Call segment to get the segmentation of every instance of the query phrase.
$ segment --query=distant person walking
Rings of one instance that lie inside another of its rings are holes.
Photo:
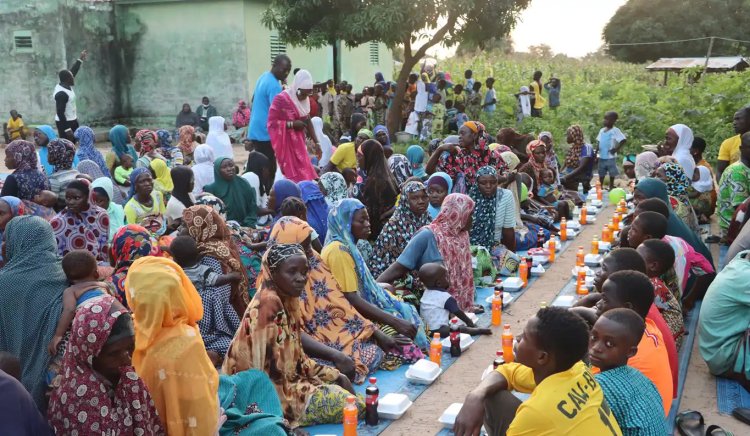
[[[218,115],[217,109],[212,105],[211,105],[208,97],[204,96],[202,99],[202,105],[197,108],[196,113],[200,120],[200,126],[203,131],[206,132],[209,130],[209,120],[210,118]]]
[[[73,133],[79,126],[77,117],[76,100],[76,95],[73,89],[75,83],[74,79],[78,72],[82,64],[86,59],[88,55],[87,50],[83,50],[79,57],[70,69],[61,70],[58,74],[59,82],[55,87],[52,95],[56,105],[56,113],[55,118],[56,124],[60,137],[74,141]]]
[[[532,100],[531,117],[542,117],[542,109],[545,107],[546,101],[542,95],[541,91],[543,87],[541,81],[542,75],[542,71],[535,71],[533,75],[533,80],[530,85],[530,91],[534,94]]]
[[[276,174],[276,160],[267,126],[268,116],[269,110],[275,96],[279,94],[282,90],[281,82],[286,80],[292,68],[292,62],[288,56],[282,54],[275,57],[272,63],[271,70],[264,73],[257,80],[254,93],[249,127],[248,132],[248,139],[253,143],[255,150],[263,154],[269,159],[271,166],[271,174]]]
[[[561,83],[559,79],[552,76],[549,81],[544,84],[544,89],[548,91],[549,105],[550,109],[555,110],[560,106],[560,101]]]

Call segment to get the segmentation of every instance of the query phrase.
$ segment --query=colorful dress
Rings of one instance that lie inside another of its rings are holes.
[[[727,231],[735,210],[742,202],[750,196],[750,168],[741,161],[739,161],[730,165],[722,174],[719,186],[719,190],[717,202],[717,207],[720,226],[723,232]]]
[[[668,162],[661,165],[665,172],[667,179],[666,183],[667,187],[667,191],[670,197],[671,206],[675,212],[691,230],[697,233],[700,232],[698,221],[689,200],[687,193],[691,183],[690,178],[688,177],[680,164],[671,162]]]
[[[166,433],[148,389],[131,365],[120,367],[120,379],[115,387],[95,370],[92,363],[105,346],[116,322],[122,317],[130,318],[130,314],[110,295],[103,295],[88,300],[78,307],[70,329],[71,333],[63,362],[61,385],[51,393],[48,412],[49,420],[56,434],[97,434],[105,431],[114,434],[138,434],[161,435]]]
[[[108,243],[109,229],[109,218],[105,210],[93,204],[89,204],[87,209],[79,213],[72,212],[67,207],[58,213],[50,222],[57,241],[59,255],[63,256],[72,250],[86,250],[93,254],[98,261],[105,261],[109,258],[106,249]]]
[[[133,224],[128,224],[120,229],[113,237],[111,251],[112,256],[111,261],[114,265],[115,272],[111,277],[107,278],[107,282],[112,283],[115,290],[115,296],[126,308],[128,306],[125,289],[125,280],[129,269],[133,262],[142,257],[151,255],[156,246],[155,241],[147,230],[143,227]]]
[[[288,92],[282,92],[275,96],[269,110],[267,126],[276,158],[282,173],[284,177],[297,183],[306,180],[313,180],[317,178],[317,173],[314,169],[307,152],[305,131],[289,128],[288,123],[300,120],[305,120],[307,115],[299,112]]]
[[[438,163],[437,170],[447,173],[455,182],[458,175],[463,173],[466,183],[469,187],[476,183],[476,173],[479,168],[486,166],[490,166],[497,167],[499,163],[498,156],[490,150],[486,140],[480,139],[471,151],[467,151],[462,148],[455,154],[451,154],[447,152],[443,153],[439,159]]]
[[[79,162],[86,160],[90,160],[96,163],[102,172],[106,177],[110,177],[110,171],[101,152],[96,149],[95,144],[95,136],[93,130],[86,126],[81,126],[76,129],[74,135],[78,142],[78,149],[75,155]]]
[[[654,288],[654,296],[655,294],[654,304],[661,314],[668,326],[675,342],[675,346],[679,349],[685,332],[683,315],[680,301],[663,281],[658,277],[651,277],[650,279]]]

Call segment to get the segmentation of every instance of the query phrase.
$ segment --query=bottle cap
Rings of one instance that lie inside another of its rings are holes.
[[[458,320],[457,318],[453,318],[451,321],[451,323],[455,324],[459,321]]]
[[[370,377],[369,380],[370,384],[376,384],[377,380],[377,378],[375,377]]]
[[[499,290],[495,290],[494,292],[495,296],[499,296],[500,292]]]
[[[498,357],[503,356],[503,351],[501,350],[497,350],[496,352],[496,356]]]
[[[506,329],[510,329],[510,324],[506,324],[508,323],[504,324],[504,328]]]
[[[433,338],[436,339],[440,339],[440,333],[434,333]]]
[[[356,400],[356,397],[352,395],[350,395],[346,398],[346,402],[349,404],[354,404]]]

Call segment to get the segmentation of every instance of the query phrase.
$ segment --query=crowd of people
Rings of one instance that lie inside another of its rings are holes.
[[[133,134],[122,124],[110,129],[111,150],[96,149],[92,128],[68,124],[34,127],[32,143],[19,136],[5,147],[5,164],[10,170],[0,192],[0,235],[3,244],[0,281],[0,383],[8,387],[0,402],[19,412],[0,412],[8,434],[90,434],[113,428],[117,434],[255,434],[263,430],[280,435],[302,426],[340,422],[347,398],[373,371],[394,369],[425,357],[432,332],[445,336],[453,314],[475,327],[466,314],[485,310],[476,302],[473,252],[487,251],[493,276],[517,275],[521,254],[558,234],[557,221],[572,218],[593,185],[597,154],[600,183],[608,174],[611,191],[625,188],[636,205],[595,280],[596,291],[570,309],[544,308],[531,319],[518,339],[514,362],[502,366],[469,394],[455,424],[456,435],[473,434],[484,424],[489,433],[663,434],[677,384],[676,354],[685,335],[684,316],[702,298],[700,348],[713,374],[735,378],[748,387],[750,351],[735,345],[745,340],[750,311],[740,289],[749,277],[750,226],[744,226],[750,199],[750,108],[739,109],[733,123],[738,135],[721,147],[728,164],[717,180],[703,156],[706,144],[682,123],[667,128],[663,145],[624,160],[620,175],[616,158],[627,138],[616,126],[617,113],[608,112],[593,147],[580,125],[568,127],[564,160],[558,161],[554,136],[544,131],[522,144],[524,135],[506,128],[493,137],[476,118],[478,110],[491,110],[496,101],[485,96],[456,129],[432,129],[428,148],[413,144],[401,155],[383,123],[392,87],[379,75],[356,106],[349,85],[328,83],[320,87],[303,68],[287,83],[292,61],[282,54],[258,80],[250,107],[241,103],[232,124],[241,129],[248,159],[243,169],[238,168],[225,122],[205,98],[195,117],[187,105],[177,119],[178,131],[142,129]],[[440,105],[448,76],[427,69],[409,77],[411,113],[422,126],[430,126],[429,111],[416,110],[429,100]],[[732,243],[729,265],[719,275],[700,228],[714,212],[720,217],[722,243]],[[524,404],[508,393],[511,389],[534,393]],[[534,74],[533,94],[541,98],[541,74]],[[482,89],[467,70],[467,89]],[[69,92],[75,74],[60,74]],[[450,95],[462,94],[457,83]]]

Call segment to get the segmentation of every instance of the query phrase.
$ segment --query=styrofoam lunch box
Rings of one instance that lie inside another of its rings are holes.
[[[460,333],[460,346],[462,353],[467,349],[475,342],[471,335],[464,333]],[[441,341],[442,345],[443,352],[450,352],[450,337],[447,337]]]
[[[592,276],[594,275],[594,271],[590,268],[585,266],[584,267],[580,267],[586,271],[586,276]],[[574,278],[577,278],[577,275],[579,267],[574,267],[571,271]]]
[[[395,393],[389,393],[378,399],[378,407],[377,409],[379,417],[385,419],[396,420],[402,417],[406,411],[410,408],[413,403],[409,399],[407,395]]]
[[[503,305],[507,305],[508,304],[512,301],[513,297],[510,293],[506,292],[503,292],[502,295]],[[486,303],[491,305],[494,297],[494,295],[488,296],[485,300]]]
[[[522,289],[523,285],[523,280],[518,277],[510,277],[503,281],[503,290],[510,292],[516,292]]]
[[[532,256],[532,265],[536,266],[545,264],[549,262],[549,255],[536,254]]]
[[[561,243],[559,239],[560,238],[555,237],[551,239],[554,239],[555,241],[555,251],[558,252],[561,250]],[[549,241],[546,241],[544,244],[544,248],[548,249],[549,247]]]
[[[599,254],[592,254],[590,253],[585,255],[584,260],[585,265],[591,267],[595,267],[599,265],[602,261],[603,256]]]
[[[442,372],[442,370],[439,365],[427,359],[421,359],[412,365],[410,365],[405,374],[405,376],[410,382],[418,384],[430,384],[438,378]]]
[[[466,312],[467,317],[476,325],[476,324],[479,320],[478,316],[475,313],[471,312]],[[456,318],[458,323],[460,326],[465,325],[467,325],[460,319]]]
[[[455,420],[461,409],[464,403],[452,403],[443,413],[438,420],[445,428],[452,429],[455,423]]]
[[[576,221],[572,220],[567,222],[567,229],[570,230],[577,230],[581,228],[581,225],[579,221]]]
[[[609,242],[599,241],[599,252],[602,253],[609,251],[611,248],[611,243]]]
[[[540,264],[533,267],[532,268],[530,272],[532,276],[540,276],[544,274],[546,272],[545,271],[544,267]]]

